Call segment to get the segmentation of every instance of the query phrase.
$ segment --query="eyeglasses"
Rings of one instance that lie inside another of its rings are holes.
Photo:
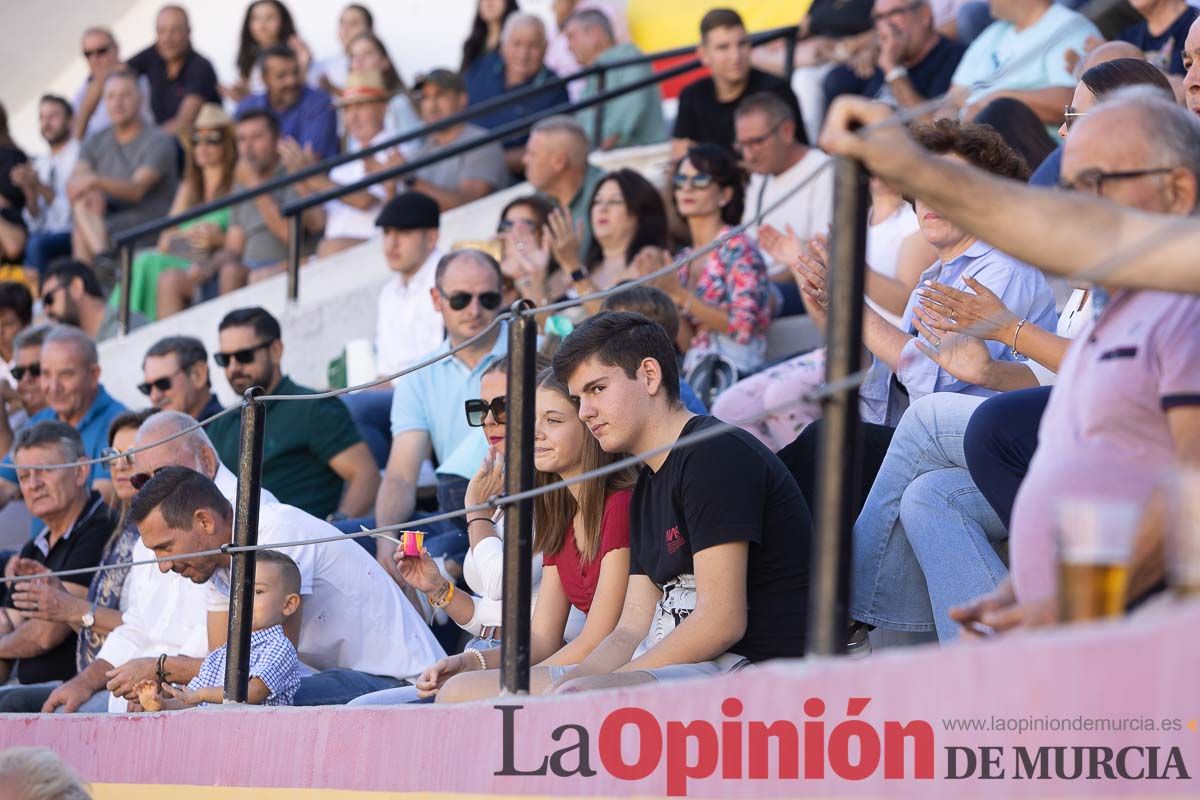
[[[126,454],[112,446],[102,449],[100,454],[103,459],[119,460],[123,456],[127,466],[131,468],[134,466],[134,456],[131,454]],[[149,477],[147,474],[146,478],[148,481]]]
[[[107,45],[89,50],[87,49],[83,50],[82,53],[85,59],[90,59],[104,55],[110,52],[112,46]]]
[[[489,411],[497,424],[506,424],[506,396],[498,396],[489,403],[481,399],[473,399],[465,401],[465,408],[468,425],[472,427],[482,427]]]
[[[35,379],[40,377],[41,373],[41,368],[40,363],[35,362],[27,366],[18,365],[11,368],[11,373],[14,379],[19,382],[24,378],[26,374]]]
[[[1075,120],[1086,116],[1087,112],[1076,112],[1071,104],[1064,107],[1064,126],[1069,131]]]
[[[516,228],[520,228],[528,230],[536,230],[538,227],[538,223],[532,220],[520,219],[512,220],[504,219],[497,224],[497,233],[506,233]]]
[[[218,132],[213,132],[204,134],[200,133],[193,135],[192,140],[193,144],[198,145],[202,144],[217,145],[223,144],[224,136]]]
[[[592,204],[593,208],[599,207],[604,208],[626,207],[626,201],[622,198],[608,198],[610,199],[601,200],[597,199]]]
[[[673,186],[676,191],[680,191],[689,186],[694,189],[699,190],[703,190],[708,188],[713,184],[714,180],[711,174],[701,172],[693,175],[686,175],[682,173],[675,174],[673,180]]]
[[[473,299],[478,299],[480,306],[486,310],[494,310],[499,307],[503,299],[499,292],[486,292],[475,295],[467,292],[458,292],[448,295],[442,292],[443,297],[447,299],[450,308],[455,311],[460,311],[468,307]]]
[[[1102,194],[1105,181],[1132,179],[1134,178],[1171,172],[1176,167],[1162,167],[1138,170],[1111,172],[1105,172],[1098,169],[1086,170],[1080,173],[1072,180],[1060,180],[1059,188],[1071,191],[1084,191],[1096,195]]]
[[[140,491],[151,479],[155,475],[168,467],[164,466],[158,468],[151,473],[143,472],[136,473],[130,476],[129,480],[134,489]],[[126,456],[127,460],[131,457]]]
[[[914,3],[888,11],[877,13],[873,13],[870,18],[873,23],[883,20],[889,19],[896,16],[908,13],[917,9],[922,5],[919,3]]]
[[[761,146],[767,142],[776,132],[782,124],[784,120],[780,120],[773,125],[765,134],[758,136],[736,141],[734,145],[739,152],[749,148],[756,148]]]
[[[270,339],[251,347],[227,353],[223,352],[217,352],[213,354],[214,361],[220,367],[225,368],[230,364],[231,360],[235,360],[240,364],[250,364],[255,360],[257,351],[268,347],[276,341],[275,339]]]
[[[153,381],[149,381],[141,383],[137,387],[142,394],[149,396],[154,388],[161,392],[166,392],[171,386],[173,377],[184,372],[182,369],[170,375],[161,377]]]

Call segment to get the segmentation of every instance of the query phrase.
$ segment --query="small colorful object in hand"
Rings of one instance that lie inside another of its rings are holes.
[[[420,557],[423,550],[423,546],[424,532],[416,531],[402,531],[400,534],[402,545],[401,547],[405,557]]]

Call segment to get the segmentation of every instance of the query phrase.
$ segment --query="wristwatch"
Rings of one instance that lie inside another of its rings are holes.
[[[578,283],[588,279],[588,274],[582,266],[580,266],[571,272],[570,278],[573,283]]]
[[[96,604],[94,601],[88,612],[85,612],[81,617],[82,628],[89,629],[93,627],[95,623],[95,616]]]
[[[885,78],[885,82],[889,84],[897,80],[908,76],[908,71],[903,65],[898,65],[887,71]]]

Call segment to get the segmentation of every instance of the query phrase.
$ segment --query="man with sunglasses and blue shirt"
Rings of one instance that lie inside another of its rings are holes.
[[[143,361],[144,382],[138,385],[139,391],[149,399],[151,405],[158,409],[179,411],[201,421],[206,420],[221,411],[222,407],[211,387],[207,350],[201,341],[191,336],[171,336],[158,340],[147,352]]]
[[[323,520],[335,515],[358,516],[368,513],[379,484],[379,471],[344,404],[334,397],[301,402],[272,401],[265,406],[266,434],[263,457],[263,486],[273,492],[283,503],[293,505]],[[215,363],[224,369],[226,379],[239,397],[249,388],[260,385],[267,395],[313,395],[317,391],[297,384],[281,372],[282,347],[280,323],[262,307],[251,307],[230,311],[219,324],[220,351],[214,354]],[[236,469],[240,439],[240,418],[232,413],[213,422],[207,430],[222,462],[231,469]]]
[[[393,440],[387,466],[376,502],[376,522],[380,527],[412,519],[422,462],[431,457],[437,459],[438,503],[440,513],[463,508],[467,482],[478,470],[486,453],[486,440],[471,430],[463,413],[465,401],[479,396],[481,377],[491,363],[507,354],[506,327],[502,324],[490,330],[472,345],[426,368],[397,379],[394,390],[391,418]],[[427,357],[441,354],[484,332],[502,310],[501,271],[495,259],[477,250],[460,250],[443,257],[437,266],[431,298],[443,320],[447,340]],[[468,546],[465,519],[457,519],[427,527],[426,547],[434,556],[444,556],[452,570],[461,565]],[[393,558],[394,544],[384,539],[377,542],[377,559],[391,575],[398,578]]]

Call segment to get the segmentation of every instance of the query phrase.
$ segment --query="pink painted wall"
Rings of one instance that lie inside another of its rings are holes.
[[[761,797],[802,794],[832,797],[1015,798],[1030,797],[1199,796],[1194,781],[1012,780],[1016,746],[1160,746],[1160,769],[1175,746],[1188,774],[1200,773],[1200,733],[1188,728],[1200,714],[1200,645],[1200,605],[1161,609],[1114,625],[1091,626],[938,650],[931,648],[881,655],[859,662],[814,661],[765,667],[727,678],[673,684],[632,691],[524,701],[525,709],[516,715],[516,767],[529,770],[557,748],[576,742],[572,732],[558,745],[549,736],[560,724],[578,724],[589,730],[592,777],[502,777],[502,713],[488,706],[381,709],[218,709],[123,717],[15,717],[0,721],[0,747],[37,744],[54,748],[86,778],[96,782],[336,788],[361,790],[482,792],[574,796],[667,794],[669,772],[665,755],[645,779],[625,782],[609,774],[598,756],[603,719],[620,707],[641,707],[657,718],[661,732],[668,721],[706,720],[720,730],[723,700],[736,697],[745,707],[738,720],[805,722],[805,700],[821,698],[826,738],[846,719],[848,697],[872,698],[858,717],[880,732],[887,721],[927,720],[933,727],[935,780],[912,779],[912,755],[905,759],[906,780],[886,780],[882,764],[862,781],[835,776],[827,757],[825,779],[724,780],[719,766],[714,777],[685,783],[692,797]],[[993,717],[1094,717],[1181,720],[1182,730],[1056,733],[947,732],[941,720],[951,717]],[[945,780],[948,746],[1005,746],[999,757],[1008,777],[997,780]],[[625,758],[636,761],[636,736],[627,728]],[[1145,756],[1130,759],[1132,770],[1146,764]],[[679,789],[682,769],[672,771]]]

